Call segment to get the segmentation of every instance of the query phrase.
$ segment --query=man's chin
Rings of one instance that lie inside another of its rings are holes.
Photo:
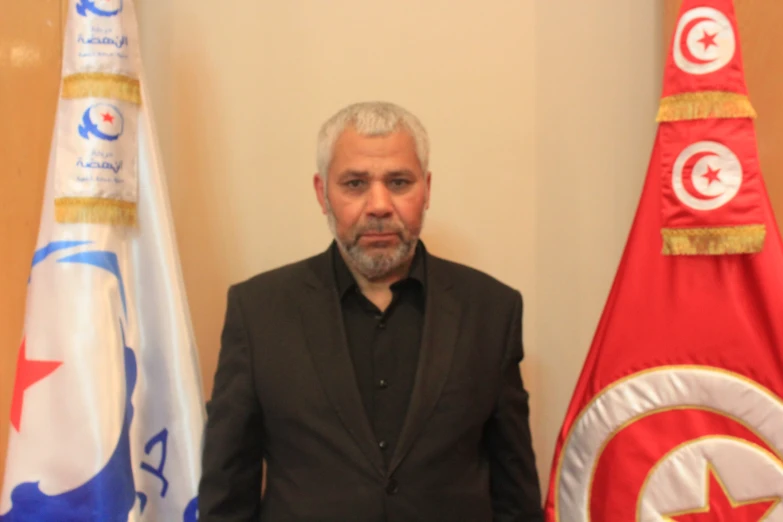
[[[398,260],[397,248],[376,246],[369,247],[355,247],[352,252],[352,256],[356,261],[360,261],[367,265],[371,264],[377,266],[390,266],[395,264]]]

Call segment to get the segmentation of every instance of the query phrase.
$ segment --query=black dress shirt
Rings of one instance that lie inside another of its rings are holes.
[[[407,277],[390,285],[394,297],[384,313],[362,294],[337,247],[334,243],[333,250],[336,284],[340,296],[344,326],[357,382],[368,418],[388,464],[394,449],[406,415],[416,372],[423,326],[425,302],[425,254],[419,243]]]

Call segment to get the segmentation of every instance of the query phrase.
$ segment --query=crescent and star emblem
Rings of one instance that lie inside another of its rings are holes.
[[[783,516],[783,400],[773,392],[747,377],[718,368],[703,366],[666,366],[639,372],[608,385],[579,413],[564,442],[557,471],[555,498],[555,519],[559,522],[714,522],[726,520],[737,522],[782,522]]]
[[[674,39],[673,54],[675,64],[686,73],[700,75],[714,72],[722,68],[732,60],[736,50],[736,38],[734,30],[728,18],[719,10],[708,7],[699,7],[690,10],[683,14],[677,26]]]
[[[672,186],[675,194],[682,203],[691,208],[704,211],[713,210],[723,206],[737,195],[743,180],[743,173],[741,164],[737,156],[727,147],[720,143],[712,141],[702,141],[691,144],[679,154],[674,163],[672,171]]]

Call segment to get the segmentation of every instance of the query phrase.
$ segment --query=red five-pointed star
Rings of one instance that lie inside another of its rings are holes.
[[[708,505],[699,509],[678,515],[671,515],[665,520],[675,522],[717,522],[721,521],[744,522],[760,522],[780,502],[781,498],[767,498],[743,502],[734,501],[724,487],[712,467],[708,465],[708,488],[707,493]]]
[[[20,347],[17,362],[16,375],[11,407],[11,424],[19,433],[25,392],[29,387],[46,377],[59,367],[63,363],[54,361],[48,361],[28,360],[26,356],[26,339],[24,339]]]
[[[707,168],[708,168],[707,172],[701,175],[704,177],[708,180],[708,185],[712,185],[710,184],[715,181],[720,181],[718,175],[720,171],[720,169],[711,169],[713,168],[708,166]]]
[[[114,118],[111,114],[107,112],[108,113],[102,113],[101,115],[103,119],[103,122],[107,122],[112,123]]]
[[[705,52],[710,46],[717,46],[715,39],[718,33],[710,34],[704,31],[703,36],[698,42],[703,44]]]

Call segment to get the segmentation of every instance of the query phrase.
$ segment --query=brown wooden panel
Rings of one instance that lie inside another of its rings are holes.
[[[740,41],[750,99],[759,115],[756,124],[760,164],[779,227],[783,216],[783,149],[780,145],[783,141],[783,47],[780,43],[779,34],[783,18],[783,2],[776,0],[734,0],[740,35]],[[664,52],[668,52],[668,48],[682,0],[664,0]]]
[[[57,100],[60,73],[62,38],[62,6],[65,0],[38,0],[31,2],[19,2],[15,0],[0,0],[0,116],[0,233],[0,470],[4,470],[9,426],[9,413],[18,347],[21,340],[27,277],[37,234],[51,137]],[[0,471],[0,488],[4,474]]]

